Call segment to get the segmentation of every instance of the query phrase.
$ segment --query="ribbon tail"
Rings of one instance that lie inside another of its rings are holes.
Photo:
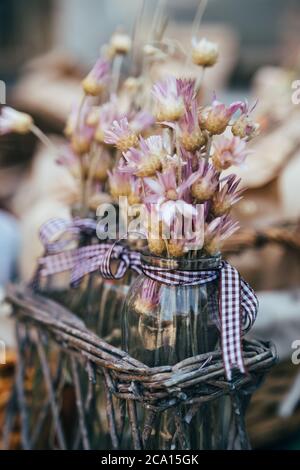
[[[247,333],[252,327],[256,319],[259,305],[257,297],[255,293],[249,284],[241,278],[241,298],[242,312],[243,316],[242,321],[243,325],[242,326],[243,334]]]
[[[241,281],[240,276],[237,270],[227,263],[224,264],[220,274],[220,290],[219,309],[222,328],[221,327],[222,347],[223,359],[226,377],[230,382],[232,379],[232,372],[233,368],[238,368],[241,373],[245,373],[245,367],[242,353],[241,332]]]

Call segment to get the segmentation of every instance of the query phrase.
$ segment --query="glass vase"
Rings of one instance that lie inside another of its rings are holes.
[[[170,286],[151,279],[142,273],[134,282],[128,293],[123,313],[122,324],[122,347],[134,358],[151,367],[175,364],[189,357],[213,351],[220,345],[220,328],[218,302],[219,296],[218,280],[199,285]],[[219,399],[201,406],[193,416],[184,404],[166,410],[160,414],[159,422],[152,433],[147,445],[147,449],[218,449],[227,447],[226,437],[231,417],[231,412],[225,399]],[[194,259],[173,259],[161,258],[149,255],[142,255],[142,261],[146,266],[159,267],[170,270],[201,271],[218,269],[221,259],[219,255],[211,258],[201,257]],[[147,413],[141,406],[138,410],[138,418],[142,428]],[[182,433],[178,432],[178,422],[183,423]]]
[[[72,287],[70,283],[71,272],[58,273],[44,278],[40,276],[38,284],[38,292],[56,301],[68,309],[74,314],[83,320],[87,328],[111,344],[117,347],[121,347],[121,320],[120,315],[132,277],[136,275],[132,272],[127,272],[125,278],[119,281],[103,279],[97,271],[86,275],[77,287]],[[103,377],[99,373],[95,385],[95,398],[91,403],[87,415],[90,439],[95,448],[102,449],[109,448],[111,442],[108,422],[104,381]],[[64,363],[63,368],[64,383],[69,392],[74,394],[73,381],[69,363]],[[82,247],[97,243],[101,243],[95,235],[82,234],[79,244]],[[82,390],[86,390],[88,386],[88,377],[84,370],[79,370],[79,377]],[[40,382],[37,382],[35,386],[37,396],[43,399],[44,394]],[[114,272],[117,261],[112,261],[112,269]],[[67,428],[66,433],[72,434],[72,429]],[[75,400],[72,406],[76,416]],[[49,353],[50,355],[54,346],[51,343]],[[46,441],[50,437],[46,434]]]

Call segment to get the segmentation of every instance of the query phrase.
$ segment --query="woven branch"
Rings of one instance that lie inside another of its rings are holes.
[[[255,229],[248,228],[240,230],[229,239],[225,243],[224,247],[221,249],[225,253],[238,253],[248,248],[258,248],[271,243],[275,243],[296,251],[300,253],[300,224],[299,220],[294,222],[286,222],[276,226],[269,226],[265,228]]]
[[[244,341],[243,347],[245,364],[248,374],[244,376],[238,375],[232,384],[225,381],[221,349],[189,358],[171,366],[164,366],[151,368],[132,358],[125,352],[109,344],[87,329],[82,321],[66,309],[26,288],[13,285],[8,288],[7,297],[15,308],[15,314],[20,321],[44,328],[60,344],[62,349],[73,355],[82,362],[94,365],[97,371],[105,370],[106,395],[113,414],[111,394],[120,399],[129,400],[129,413],[136,446],[140,448],[142,439],[147,439],[149,422],[143,436],[136,434],[134,401],[138,401],[155,412],[160,412],[179,403],[197,406],[238,390],[252,387],[276,360],[276,355],[273,349],[267,344],[254,341]],[[83,407],[82,403],[79,408],[82,438],[85,436]],[[111,429],[114,445],[117,446],[118,441],[116,429]],[[77,400],[81,401],[79,388],[77,389]],[[73,364],[73,373],[76,379],[76,371]],[[49,393],[53,391],[48,389]]]

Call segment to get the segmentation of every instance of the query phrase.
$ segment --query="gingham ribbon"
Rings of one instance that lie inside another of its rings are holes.
[[[142,272],[141,265],[141,257],[140,253],[129,249],[127,246],[121,245],[120,246],[117,240],[114,244],[110,245],[103,258],[99,267],[101,276],[106,279],[111,279],[115,280],[123,278],[128,269],[131,269],[135,271],[140,274]],[[114,275],[111,269],[111,259],[118,259],[120,262]]]
[[[41,226],[39,235],[47,253],[57,253],[63,250],[71,241],[78,240],[80,235],[83,233],[91,234],[96,233],[97,223],[95,220],[88,218],[81,219],[77,218],[70,220],[59,218],[54,218],[49,220]],[[61,235],[69,235],[68,238],[61,239]]]
[[[40,236],[45,246],[46,252],[50,254],[40,259],[39,275],[45,276],[71,270],[71,285],[77,285],[84,275],[98,270],[104,279],[120,279],[124,276],[128,269],[132,269],[139,273],[143,272],[146,276],[158,282],[172,286],[187,285],[199,285],[214,281],[219,278],[220,287],[219,296],[219,312],[221,323],[221,333],[223,360],[227,380],[232,380],[232,370],[237,367],[241,373],[245,373],[241,342],[242,332],[246,333],[252,326],[256,318],[258,307],[258,300],[253,290],[246,281],[241,278],[238,271],[224,260],[220,265],[219,269],[198,271],[171,270],[166,268],[142,264],[140,254],[117,242],[113,244],[103,243],[61,251],[70,241],[66,240],[50,241],[54,238],[57,239],[58,234],[68,232],[71,236],[71,240],[78,239],[81,232],[96,231],[96,222],[89,219],[76,219],[70,222],[60,219],[52,219],[41,227]],[[119,261],[115,274],[111,269],[111,263],[114,259]]]
[[[142,270],[144,274],[153,280],[172,286],[187,285],[201,285],[219,278],[220,287],[219,296],[219,312],[221,323],[221,333],[223,360],[226,376],[229,381],[232,379],[232,371],[235,367],[239,369],[241,373],[245,373],[245,368],[242,353],[242,346],[241,342],[242,332],[245,333],[250,329],[256,319],[258,307],[258,300],[253,290],[246,281],[241,278],[239,272],[227,262],[223,261],[218,270],[189,271],[171,270],[170,269],[142,264]]]
[[[46,256],[39,258],[39,267],[38,274],[44,277],[67,271],[71,271],[71,276],[70,280],[71,286],[76,287],[85,275],[99,270],[102,277],[109,279],[121,279],[129,268],[141,273],[140,262],[140,253],[129,250],[125,245],[106,243],[96,244],[64,250],[72,240],[78,240],[81,233],[92,233],[96,232],[96,222],[91,219],[76,219],[69,221],[62,219],[51,219],[42,226],[40,230],[40,238],[45,248]],[[118,260],[118,264],[114,275],[111,270],[111,261]],[[67,239],[61,239],[62,234],[65,238],[66,233],[71,236]]]

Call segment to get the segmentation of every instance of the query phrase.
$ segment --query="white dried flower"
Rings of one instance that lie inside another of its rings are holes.
[[[207,38],[202,38],[199,42],[196,38],[192,38],[192,56],[193,62],[197,65],[205,67],[209,67],[214,65],[218,58],[219,53],[219,49],[217,44],[206,39]]]
[[[130,51],[132,42],[130,36],[124,33],[117,32],[112,35],[110,43],[111,50],[116,54],[126,54]]]

